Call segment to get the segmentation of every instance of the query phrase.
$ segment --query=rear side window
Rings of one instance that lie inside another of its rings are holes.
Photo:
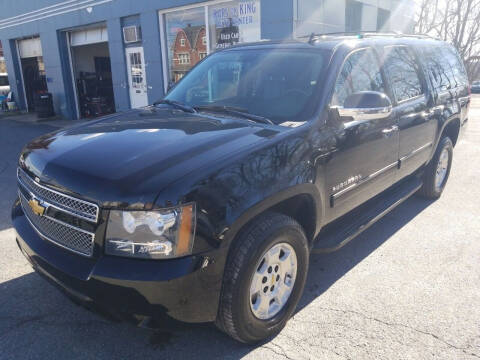
[[[351,54],[346,60],[336,82],[334,94],[332,100],[332,105],[337,106],[343,106],[346,99],[349,95],[362,91],[376,91],[384,93],[385,91],[384,85],[378,61],[372,49],[362,49]]]
[[[446,46],[430,46],[422,49],[424,61],[433,85],[437,91],[444,91],[455,88],[462,85],[464,86],[468,84],[468,79],[463,65],[458,55],[454,49]]]
[[[385,47],[385,71],[389,78],[391,83],[391,86],[397,102],[401,102],[418,96],[423,93],[421,81],[419,75],[419,67],[415,58],[408,48],[403,46]]]
[[[463,63],[455,49],[449,46],[447,47],[443,47],[443,52],[452,69],[453,75],[458,86],[466,86],[468,83],[468,79]]]

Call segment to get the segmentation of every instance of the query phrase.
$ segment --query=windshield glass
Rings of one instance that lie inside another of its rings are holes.
[[[318,50],[294,50],[264,49],[247,50],[243,49],[216,53],[207,58],[186,75],[164,99],[174,101],[194,107],[216,107],[225,106],[243,110],[251,114],[265,117],[278,124],[287,121],[305,121],[312,115],[318,102],[319,85],[327,57],[327,52]]]
[[[0,76],[0,86],[7,86],[9,85],[8,78],[7,76]]]

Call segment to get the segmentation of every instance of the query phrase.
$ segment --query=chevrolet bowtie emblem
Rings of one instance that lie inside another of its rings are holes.
[[[46,208],[46,207],[42,205],[39,201],[35,199],[31,199],[28,203],[35,215],[36,214],[38,216],[43,216],[45,212]]]

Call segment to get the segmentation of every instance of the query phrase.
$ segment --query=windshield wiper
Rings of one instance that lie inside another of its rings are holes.
[[[195,113],[197,111],[192,107],[190,106],[177,101],[170,100],[166,99],[164,99],[154,103],[153,105],[165,104],[170,105],[185,112],[191,113]]]
[[[254,121],[266,124],[275,124],[269,119],[258,115],[250,114],[247,109],[229,106],[215,105],[202,105],[200,106],[195,106],[193,110],[200,111],[205,111],[218,112],[230,114],[238,116]]]

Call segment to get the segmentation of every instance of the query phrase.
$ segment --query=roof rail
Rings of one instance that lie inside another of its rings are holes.
[[[342,37],[355,36],[359,38],[372,37],[383,37],[381,36],[390,37],[403,37],[420,38],[438,39],[427,34],[406,34],[399,32],[388,32],[366,31],[354,31],[348,32],[343,32],[316,33],[312,32],[310,35],[300,36],[298,38],[308,38],[308,43],[312,44],[321,38],[334,37]]]

